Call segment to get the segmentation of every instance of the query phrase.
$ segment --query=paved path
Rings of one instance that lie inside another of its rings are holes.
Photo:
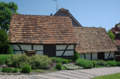
[[[76,70],[68,70],[60,71],[49,73],[43,74],[29,75],[0,75],[0,79],[90,79],[97,76],[107,75],[116,73],[120,73],[120,67],[110,67],[108,68],[96,68],[90,69]]]

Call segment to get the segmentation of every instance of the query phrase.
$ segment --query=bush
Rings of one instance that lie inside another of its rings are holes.
[[[25,73],[30,73],[31,71],[31,67],[28,65],[24,65],[22,68],[22,72]]]
[[[74,61],[71,59],[67,59],[69,63],[72,62]]]
[[[11,68],[7,68],[7,72],[9,73],[13,70]]]
[[[62,68],[62,67],[61,63],[57,63],[56,65],[56,69],[61,70]]]
[[[93,65],[92,61],[85,59],[80,59],[80,58],[76,60],[76,64],[83,67],[84,68],[92,68],[93,66]]]
[[[119,65],[120,67],[120,62],[116,62],[118,67]]]
[[[64,64],[68,64],[68,60],[65,59],[61,62]]]
[[[96,62],[94,61],[92,61],[93,65],[93,67],[96,67]]]
[[[7,68],[2,68],[2,72],[7,72]]]
[[[116,61],[107,61],[107,63],[111,66],[117,66],[117,65]]]
[[[0,63],[1,65],[6,63],[6,60],[12,56],[9,54],[0,54]]]
[[[74,53],[72,60],[73,58],[73,61],[75,61],[80,58],[80,57],[77,51],[75,51],[75,55]]]
[[[57,57],[51,57],[52,60],[58,63],[62,63],[62,62],[64,59]]]
[[[102,60],[98,60],[96,63],[97,66],[107,66],[109,64],[107,62]]]
[[[18,70],[19,69],[15,68],[11,71],[14,73],[18,72]]]
[[[6,54],[13,54],[13,50],[10,44],[7,50]]]
[[[30,57],[29,57],[24,54],[20,55],[21,54],[14,54],[16,55],[12,55],[11,58],[10,57],[7,61],[7,65],[10,66],[18,68],[21,68],[25,65],[30,65],[32,69],[41,69],[39,68],[45,69],[49,68],[49,64],[51,63],[51,59],[44,55],[34,55]]]
[[[2,68],[2,72],[7,72],[9,73],[13,70],[10,68]]]

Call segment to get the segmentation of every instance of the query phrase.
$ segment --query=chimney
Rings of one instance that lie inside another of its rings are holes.
[[[49,15],[52,16],[52,13]]]
[[[118,31],[118,28],[116,23],[115,27],[115,31]]]

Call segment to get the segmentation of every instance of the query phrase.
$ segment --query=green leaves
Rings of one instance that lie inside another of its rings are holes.
[[[114,40],[115,36],[111,31],[110,29],[108,32],[109,37],[111,38],[114,43],[115,43]]]
[[[6,30],[6,32],[9,28],[10,21],[11,19],[11,15],[14,14],[19,14],[15,11],[17,10],[18,10],[18,9],[17,5],[13,2],[6,3],[4,2],[0,2],[0,26],[1,28]]]

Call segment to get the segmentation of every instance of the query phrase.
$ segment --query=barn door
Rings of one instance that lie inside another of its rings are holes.
[[[104,59],[104,52],[99,52],[98,55],[98,59]]]
[[[56,56],[56,45],[44,45],[44,55],[46,55],[50,57],[52,57]]]

